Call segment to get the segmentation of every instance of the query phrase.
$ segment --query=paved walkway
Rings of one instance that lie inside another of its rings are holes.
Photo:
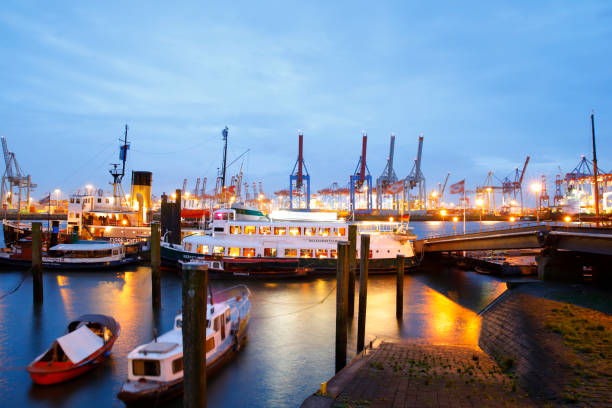
[[[519,389],[513,379],[503,373],[495,362],[482,351],[462,346],[432,345],[408,342],[382,342],[379,346],[358,357],[328,383],[327,396],[315,395],[306,400],[302,406],[306,408],[323,407],[351,407],[356,408],[395,407],[526,407],[535,406],[525,393]]]

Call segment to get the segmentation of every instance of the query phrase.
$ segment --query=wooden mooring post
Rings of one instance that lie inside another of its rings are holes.
[[[203,270],[182,269],[182,324],[183,346],[184,390],[183,404],[184,408],[201,408],[206,407],[206,332],[208,269],[206,266]]]
[[[32,263],[33,285],[33,299],[34,303],[43,303],[43,291],[42,268],[42,224],[39,222],[32,222]]]
[[[348,286],[349,264],[349,242],[339,242],[337,248],[337,276],[336,315],[335,371],[336,373],[346,366],[347,356],[347,330]]]
[[[348,259],[349,261],[348,288],[348,308],[347,315],[350,319],[354,317],[355,299],[355,289],[356,275],[355,269],[356,259],[356,255],[357,225],[349,225],[348,231],[349,245]]]
[[[397,319],[403,319],[403,301],[404,279],[404,269],[405,259],[404,255],[399,254],[396,258],[397,272],[397,278],[396,301],[396,315]]]
[[[359,294],[358,317],[357,351],[359,354],[364,348],[366,320],[367,298],[368,275],[369,271],[369,258],[370,236],[364,233],[361,237],[361,246],[360,267]]]
[[[151,282],[152,284],[152,304],[153,308],[158,309],[161,307],[161,266],[160,243],[160,224],[156,222],[151,224],[150,245]]]

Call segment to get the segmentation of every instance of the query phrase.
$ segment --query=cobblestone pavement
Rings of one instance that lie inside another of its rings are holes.
[[[365,362],[335,400],[333,407],[361,407],[365,408],[382,407],[404,408],[413,407],[529,407],[535,405],[517,385],[513,379],[502,372],[496,363],[481,350],[460,346],[434,345],[402,342],[383,342],[380,346],[369,353]]]

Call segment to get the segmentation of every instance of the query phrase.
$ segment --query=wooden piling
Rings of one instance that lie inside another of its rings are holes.
[[[360,267],[359,296],[358,323],[357,346],[357,353],[360,353],[364,348],[366,320],[367,298],[368,275],[369,271],[369,258],[370,236],[367,234],[361,234],[361,241]]]
[[[161,267],[160,244],[160,224],[156,222],[151,224],[150,245],[150,258],[151,271],[152,293],[152,304],[153,308],[158,309],[161,307]]]
[[[33,285],[33,299],[34,303],[42,303],[43,299],[42,263],[42,224],[39,222],[32,222],[32,263]]]
[[[337,248],[337,281],[336,310],[336,339],[335,362],[335,371],[336,373],[346,366],[347,354],[347,332],[348,286],[349,264],[349,242],[339,242]]]
[[[355,274],[356,264],[356,251],[357,229],[357,225],[349,225],[348,231],[349,245],[349,250],[348,254],[349,264],[348,289],[348,310],[347,314],[350,319],[354,316],[355,290],[355,284],[356,278]]]
[[[175,194],[175,210],[173,223],[174,227],[174,230],[171,237],[171,241],[175,244],[180,245],[182,240],[181,225],[181,213],[182,199],[181,195],[182,191],[181,189],[176,189]]]
[[[396,258],[397,272],[397,278],[396,301],[396,316],[399,320],[403,318],[403,299],[404,277],[404,268],[405,260],[404,255],[399,254]]]
[[[202,270],[183,269],[182,274],[182,299],[183,303],[182,316],[184,385],[184,393],[183,404],[184,408],[199,408],[206,407],[206,331],[207,301],[208,269],[207,267]]]

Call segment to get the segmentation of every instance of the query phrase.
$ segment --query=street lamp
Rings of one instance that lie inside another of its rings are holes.
[[[531,189],[535,192],[536,204],[536,211],[537,221],[539,225],[539,207],[538,196],[538,192],[541,191],[542,187],[539,183],[534,183],[531,185]]]
[[[479,220],[480,228],[480,232],[482,232],[482,210],[484,202],[485,201],[481,198],[477,198],[475,202],[478,207],[480,207],[479,214]]]

